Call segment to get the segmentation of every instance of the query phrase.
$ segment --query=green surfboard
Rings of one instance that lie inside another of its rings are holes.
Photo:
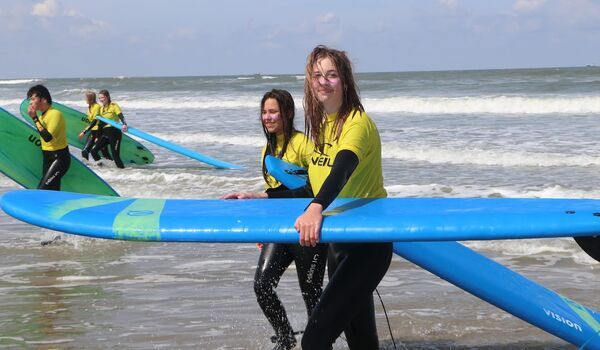
[[[69,144],[79,149],[84,147],[86,138],[79,140],[78,135],[83,130],[89,125],[87,115],[77,110],[53,101],[52,106],[62,112],[67,124],[67,138]],[[155,157],[150,150],[149,150],[139,142],[124,134],[123,134],[121,143],[120,156],[124,164],[136,164],[140,165],[153,163]],[[22,116],[31,125],[32,121],[27,112],[29,104],[29,99],[24,99],[20,106],[20,112]]]
[[[42,177],[42,158],[41,142],[39,134],[36,130],[5,110],[0,107],[0,171],[13,180],[27,189],[36,189]],[[117,192],[75,157],[71,154],[71,165],[61,182],[61,190],[72,192],[113,196],[118,196]]]

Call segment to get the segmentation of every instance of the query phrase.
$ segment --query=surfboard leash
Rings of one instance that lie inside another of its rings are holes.
[[[376,287],[375,291],[377,294],[383,309],[391,339],[394,347],[394,349],[398,349],[394,338],[389,319],[386,309],[381,296]],[[406,348],[402,342],[399,343],[402,345],[402,350],[406,350]]]

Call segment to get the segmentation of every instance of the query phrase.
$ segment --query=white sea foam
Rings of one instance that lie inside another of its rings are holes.
[[[160,133],[155,133],[154,135],[158,137],[174,143],[181,144],[206,143],[213,144],[221,144],[241,146],[262,147],[265,143],[265,137],[241,136],[222,135],[211,133],[179,133],[175,135],[174,134]]]
[[[600,113],[600,96],[576,97],[547,97],[549,98],[511,96],[443,97],[419,97],[400,96],[384,98],[363,98],[365,109],[370,113],[403,113],[426,114],[491,114],[514,115],[541,114],[595,114]],[[122,108],[140,109],[256,109],[258,103],[257,96],[223,97],[211,97],[201,96],[197,97],[124,98],[117,101]],[[81,100],[60,101],[70,106],[85,107],[85,102]],[[71,89],[60,91],[65,93],[83,95],[86,89]],[[302,106],[302,100],[294,100],[298,106]]]
[[[402,113],[425,114],[499,114],[503,115],[544,114],[591,114],[600,113],[600,96],[576,97],[559,97],[503,96],[451,97],[421,97],[398,96],[385,98],[363,98],[363,102],[367,111],[371,113]],[[141,109],[256,109],[260,96],[219,97],[210,97],[204,96],[192,97],[188,96],[184,97],[130,98],[123,98],[116,101],[124,108]],[[85,101],[79,100],[60,101],[67,105],[85,107]],[[85,89],[72,89],[74,93],[82,95]],[[297,106],[301,106],[301,99],[296,99]]]
[[[473,148],[463,148],[437,147],[428,145],[420,146],[406,145],[392,142],[384,144],[382,148],[384,158],[390,158],[411,161],[420,161],[435,164],[468,164],[513,167],[521,166],[544,167],[573,166],[596,166],[600,165],[600,157],[596,156],[581,154],[570,154],[516,151],[511,151],[503,149],[494,150],[492,149],[488,150]]]
[[[230,98],[214,98],[200,97],[196,98],[186,97],[164,97],[148,99],[149,98],[131,98],[115,100],[123,109],[157,110],[164,109],[172,110],[187,109],[257,109],[259,101],[256,96],[246,96],[248,97]],[[63,104],[73,107],[73,106],[86,107],[85,101],[81,100],[70,100],[68,101],[59,101]]]
[[[535,256],[540,261],[544,261],[548,269],[555,265],[562,259],[572,259],[576,264],[581,265],[593,266],[597,265],[597,261],[592,258],[580,249],[580,248],[573,239],[569,237],[563,238],[553,238],[537,239],[515,240],[477,241],[462,242],[468,247],[479,251],[484,250],[500,252],[506,257],[498,261],[506,265],[505,261],[524,256]]]
[[[390,197],[475,197],[506,198],[600,198],[600,189],[596,190],[592,190],[579,188],[567,188],[559,185],[555,185],[543,187],[517,188],[513,187],[491,187],[468,185],[438,184],[434,183],[432,184],[413,184],[387,185],[386,189]]]
[[[23,100],[21,99],[0,99],[0,106],[4,108],[7,106],[11,105],[15,105],[19,106]]]
[[[128,170],[99,168],[94,170],[117,190],[121,195],[126,196],[150,198],[215,198],[226,193],[236,191],[261,191],[263,178],[256,176],[248,176],[240,173],[240,176],[223,176],[219,174],[212,175],[190,172],[186,170],[151,168],[137,170],[129,169]],[[144,184],[141,188],[139,184]]]
[[[28,84],[40,81],[39,79],[14,79],[12,80],[0,80],[0,85],[9,85]]]
[[[520,114],[591,114],[600,113],[600,96],[574,97],[544,97],[518,96],[487,96],[465,97],[420,97],[399,96],[384,98],[363,98],[365,109],[371,113],[403,113],[426,114]]]

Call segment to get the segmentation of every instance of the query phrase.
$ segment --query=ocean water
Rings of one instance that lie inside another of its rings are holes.
[[[272,331],[255,300],[252,285],[258,251],[253,244],[163,244],[97,240],[61,234],[58,243],[42,247],[39,241],[54,237],[58,233],[24,224],[0,212],[0,348],[65,349],[270,349]],[[392,73],[365,73],[357,75],[363,103],[381,132],[385,185],[391,197],[511,197],[600,198],[600,67],[574,68]],[[18,107],[31,84],[44,83],[57,101],[85,111],[84,92],[88,89],[109,89],[114,101],[120,104],[130,125],[213,157],[245,166],[244,171],[218,170],[144,142],[156,155],[155,164],[118,169],[112,165],[92,168],[122,195],[167,198],[215,198],[230,191],[262,189],[259,154],[264,142],[259,121],[259,102],[264,92],[276,87],[290,90],[296,101],[296,126],[303,131],[302,93],[304,78],[302,74],[241,76],[49,79],[0,79],[0,106],[18,116]],[[399,257],[395,257],[389,271],[378,288],[389,317],[389,323],[396,343],[410,349],[572,349],[568,344],[464,292]],[[596,310],[600,309],[600,264],[585,255],[570,238],[465,243],[471,248],[564,295]],[[307,319],[292,265],[277,288],[295,328],[301,331]],[[378,327],[382,348],[394,348],[381,305],[377,305]],[[0,175],[0,194],[17,187],[10,179]],[[342,338],[334,348],[347,348]]]

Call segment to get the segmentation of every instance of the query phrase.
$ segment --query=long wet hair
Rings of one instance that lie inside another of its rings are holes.
[[[86,97],[86,101],[88,104],[89,105],[96,103],[97,103],[96,93],[92,91],[86,91],[85,95]]]
[[[335,136],[334,140],[339,139],[344,123],[353,111],[364,112],[364,108],[360,100],[358,88],[355,82],[352,70],[352,65],[346,53],[346,52],[320,45],[315,47],[308,57],[305,71],[304,98],[303,103],[305,115],[305,132],[315,142],[315,147],[319,152],[323,152],[324,146],[324,136],[322,132],[326,115],[323,104],[318,99],[312,87],[314,79],[313,70],[320,60],[327,58],[331,59],[340,77],[343,91],[342,104],[338,112],[338,116],[335,122],[334,128]]]
[[[261,123],[264,134],[266,138],[267,144],[265,155],[262,160],[262,170],[265,181],[267,181],[268,176],[265,165],[265,159],[266,155],[273,155],[278,158],[282,158],[292,137],[295,130],[294,126],[295,108],[293,97],[288,91],[280,89],[273,89],[265,93],[261,101],[260,108],[260,115],[259,119]],[[266,101],[271,98],[274,99],[278,102],[283,129],[283,144],[281,150],[278,154],[274,154],[277,148],[277,135],[269,132],[262,121],[262,113]]]
[[[112,102],[109,91],[104,89],[102,91],[101,89],[98,93],[100,96],[100,94],[106,96],[107,100],[108,100],[108,104],[110,104]]]

